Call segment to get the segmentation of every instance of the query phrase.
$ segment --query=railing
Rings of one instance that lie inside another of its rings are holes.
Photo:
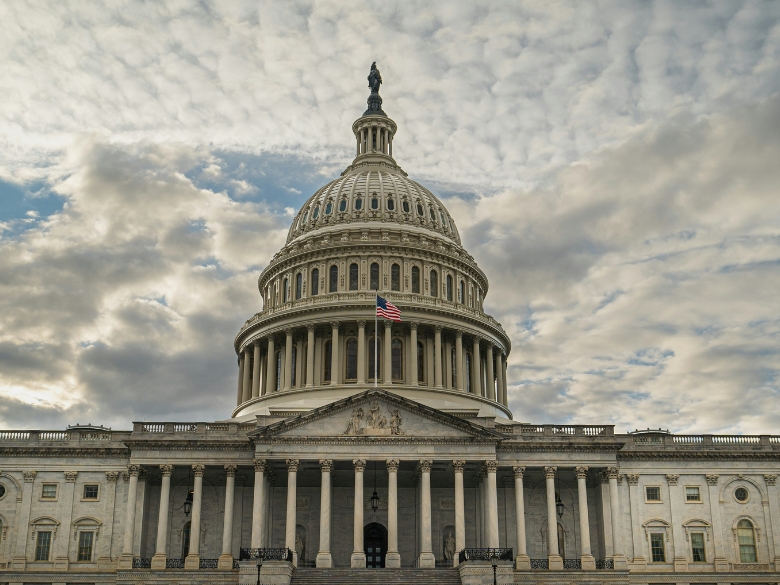
[[[563,567],[566,571],[567,569],[571,570],[582,570],[582,564],[581,559],[563,559]]]
[[[771,447],[780,443],[780,437],[764,435],[712,435],[708,434],[698,435],[674,435],[666,433],[652,434],[632,434],[633,444],[641,446],[653,446],[664,445],[673,447],[690,445],[696,447],[704,447],[715,446],[726,447],[733,446],[737,447],[746,445]]]
[[[614,570],[614,559],[597,559],[595,562],[597,570]]]
[[[759,444],[761,439],[760,436],[747,436],[743,435],[729,436],[714,435],[711,437],[714,444]]]
[[[634,444],[663,444],[663,436],[638,436],[634,435]]]
[[[167,558],[166,561],[166,569],[184,569],[184,559],[180,558]]]
[[[144,558],[134,557],[132,563],[132,569],[146,569],[151,568],[151,558]]]
[[[165,431],[165,423],[143,423],[143,431],[150,433],[161,433]]]
[[[206,430],[212,432],[227,432],[229,427],[227,423],[206,423]]]
[[[599,426],[585,425],[554,425],[550,424],[538,425],[521,424],[511,426],[512,430],[503,431],[526,436],[585,436],[589,437],[606,436],[614,436],[614,425]],[[511,425],[504,425],[505,428]]]
[[[468,561],[489,561],[494,558],[501,560],[513,561],[513,549],[509,548],[467,548],[462,550],[461,550],[458,557],[459,563],[462,563]]]
[[[67,441],[70,437],[69,432],[65,431],[40,431],[39,434],[39,441]]]
[[[703,441],[703,437],[694,435],[675,435],[672,437],[673,443],[682,444],[701,444]]]
[[[197,432],[197,425],[194,423],[173,423],[173,432]]]
[[[111,441],[111,432],[88,432],[80,431],[81,440],[90,441]]]
[[[13,441],[27,441],[30,437],[30,431],[0,431],[0,440]]]
[[[530,568],[533,570],[549,570],[549,559],[530,559]]]
[[[199,569],[218,569],[219,559],[199,559]]]
[[[259,557],[266,561],[284,561],[293,562],[293,554],[291,550],[287,548],[241,548],[240,553],[239,560],[254,560]]]

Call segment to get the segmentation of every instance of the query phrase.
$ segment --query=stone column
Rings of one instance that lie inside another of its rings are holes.
[[[262,378],[261,368],[262,364],[261,355],[261,350],[259,342],[255,342],[253,346],[254,359],[253,364],[252,383],[251,398],[259,398]]]
[[[243,363],[244,364],[243,371],[243,379],[242,402],[247,402],[251,397],[252,384],[251,377],[252,370],[251,365],[251,358],[252,346],[250,345],[244,349],[243,356],[244,354]]]
[[[411,362],[410,371],[410,379],[409,384],[413,386],[418,386],[418,358],[417,335],[418,323],[414,322],[409,322],[410,330],[410,350]]]
[[[438,325],[434,329],[435,333],[434,342],[434,383],[436,388],[443,388],[443,371],[442,348],[442,341],[441,337],[442,327]]]
[[[205,465],[201,464],[193,464],[192,466],[194,477],[192,516],[190,528],[190,542],[189,553],[185,559],[185,569],[190,570],[195,570],[199,569],[199,565],[200,557],[199,553],[201,530],[202,493],[203,475],[205,471]]]
[[[339,355],[339,322],[336,321],[331,322],[332,332],[331,381],[331,385],[336,385],[340,384],[341,376],[341,371]]]
[[[502,404],[508,407],[508,400],[507,377],[507,367],[506,356],[502,354],[501,358],[502,364],[502,374],[501,378],[502,388]]]
[[[261,459],[262,460],[254,459],[255,477],[253,497],[252,524],[251,543],[251,548],[263,548],[265,544],[263,537],[263,528],[265,521],[265,480],[264,475],[268,468],[267,460]]]
[[[399,460],[395,459],[388,459],[386,462],[388,473],[388,545],[385,563],[387,568],[401,568],[401,558],[398,549],[398,508],[397,485],[397,476],[399,465]]]
[[[471,373],[471,385],[472,393],[476,395],[482,395],[481,386],[480,363],[481,363],[480,350],[480,340],[478,336],[473,336],[472,348]]]
[[[640,512],[640,491],[638,486],[640,474],[626,474],[626,478],[629,486],[629,492],[631,519],[632,534],[633,554],[631,569],[633,571],[638,570],[645,571],[647,566],[647,561],[643,555],[643,545],[642,530]]]
[[[720,509],[718,487],[719,479],[719,475],[715,474],[706,474],[705,478],[707,482],[710,507],[710,513],[715,553],[714,563],[716,572],[725,572],[730,570],[730,566],[724,552],[724,546],[722,524],[722,514]]]
[[[453,566],[459,565],[458,555],[465,547],[465,509],[463,476],[465,467],[465,460],[453,460],[454,476],[454,491],[455,513],[455,544],[456,552],[453,561]]]
[[[428,334],[425,340],[426,366],[426,385],[429,387],[433,387],[434,381],[434,356],[433,345],[434,345],[432,337]]]
[[[444,381],[445,388],[449,389],[453,388],[452,372],[453,368],[452,359],[452,344],[448,337],[444,343],[444,355],[443,366],[445,370]]]
[[[233,518],[235,483],[235,477],[237,469],[237,465],[224,465],[226,475],[225,494],[225,501],[223,517],[222,551],[218,561],[218,568],[221,570],[232,570],[233,566],[232,544],[233,530]]]
[[[514,477],[515,497],[516,519],[516,527],[517,555],[515,561],[515,569],[520,570],[530,570],[530,559],[527,553],[527,549],[524,508],[524,490],[523,482],[525,467],[519,466],[513,467]]]
[[[286,337],[285,352],[284,379],[282,386],[284,390],[291,390],[292,372],[293,336],[293,329],[286,329],[285,332]]]
[[[392,350],[391,346],[392,340],[392,321],[388,320],[384,320],[384,345],[383,350],[384,357],[383,361],[384,379],[384,383],[388,385],[392,384],[392,368],[391,364],[392,356]]]
[[[496,381],[495,385],[496,401],[503,404],[503,377],[502,354],[500,349],[496,348],[497,350],[494,355],[495,367],[495,372]]]
[[[297,556],[295,544],[296,540],[296,532],[297,514],[296,510],[297,498],[297,472],[299,464],[299,459],[286,459],[288,471],[287,492],[285,535],[285,547],[293,551],[293,565],[297,567]]]
[[[268,343],[266,365],[266,395],[276,391],[276,381],[277,367],[275,351],[275,341],[273,336],[269,336]]]
[[[558,549],[557,519],[556,510],[555,487],[555,475],[558,467],[549,466],[544,468],[546,480],[547,512],[548,536],[548,561],[550,570],[563,570],[563,561]]]
[[[464,371],[463,354],[463,347],[462,342],[463,332],[459,330],[455,332],[456,346],[456,375],[457,379],[456,382],[458,391],[465,391]]]
[[[244,367],[244,356],[241,352],[238,357],[238,361],[239,371],[238,375],[237,398],[237,406],[243,402],[243,389]]]
[[[421,480],[421,550],[418,562],[419,568],[435,568],[435,557],[432,551],[431,516],[430,472],[433,464],[433,460],[420,460]]]
[[[615,570],[627,570],[627,562],[623,550],[622,541],[622,537],[620,529],[620,511],[618,487],[617,481],[619,473],[619,468],[615,467],[608,467],[607,472],[609,485],[611,522],[613,546],[613,558]]]
[[[306,387],[308,388],[314,386],[314,367],[315,345],[315,326],[311,324],[307,326],[307,340],[306,363]]]
[[[575,468],[578,488],[578,500],[580,527],[581,560],[582,570],[595,570],[595,560],[591,552],[588,507],[586,478],[587,480],[588,467],[581,466]]]
[[[366,461],[362,459],[353,459],[355,484],[354,491],[354,500],[353,551],[351,557],[351,568],[365,568],[366,564],[366,557],[364,549],[363,534],[363,509],[364,505],[363,498],[363,477]]]
[[[366,358],[366,341],[365,332],[366,320],[360,320],[357,322],[358,326],[358,338],[357,345],[358,343],[357,364],[357,385],[365,385],[366,381],[366,369],[367,365]]]
[[[487,478],[487,482],[486,486],[488,507],[487,522],[488,548],[499,548],[499,543],[498,507],[497,506],[497,484],[496,479],[497,465],[497,461],[493,460],[486,461]]]
[[[106,472],[106,494],[103,515],[105,525],[102,532],[101,547],[101,551],[97,561],[99,570],[107,570],[112,567],[111,552],[111,544],[113,536],[113,529],[115,513],[115,505],[116,489],[119,472],[114,471]]]
[[[133,538],[135,526],[136,499],[137,493],[138,477],[140,473],[140,465],[128,465],[129,480],[127,496],[127,507],[124,527],[125,529],[123,541],[122,554],[120,559],[118,568],[123,569],[128,569],[132,568],[133,549]]]
[[[69,559],[68,551],[70,542],[69,533],[69,527],[71,526],[74,498],[75,484],[78,472],[76,471],[64,471],[65,483],[61,494],[62,508],[61,526],[63,529],[61,537],[56,543],[57,552],[54,558],[54,567],[55,571],[68,571]],[[52,543],[52,550],[54,547],[54,543]]]
[[[674,552],[673,559],[674,568],[675,572],[687,572],[688,568],[687,547],[684,531],[682,524],[683,520],[683,512],[681,509],[683,502],[682,486],[679,486],[679,475],[673,474],[667,474],[666,477],[668,485],[673,539],[673,548]]]
[[[321,568],[331,568],[332,564],[331,545],[330,541],[331,533],[331,474],[333,467],[333,461],[324,459],[319,461],[321,469],[321,490],[319,550],[316,559],[316,567]]]
[[[486,373],[487,380],[486,397],[491,400],[496,401],[496,388],[494,372],[494,368],[493,347],[492,343],[488,343],[486,351]]]
[[[170,497],[170,488],[171,476],[173,469],[173,465],[168,464],[164,464],[159,466],[162,474],[159,507],[156,545],[155,554],[152,559],[151,564],[152,570],[162,570],[166,569],[167,549],[168,523],[168,516]]]

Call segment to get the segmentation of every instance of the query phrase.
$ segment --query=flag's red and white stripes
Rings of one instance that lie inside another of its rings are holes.
[[[401,314],[399,309],[393,304],[382,297],[377,296],[376,307],[376,316],[389,319],[397,322],[401,322]]]

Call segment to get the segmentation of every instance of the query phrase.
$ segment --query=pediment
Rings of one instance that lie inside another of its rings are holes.
[[[499,440],[501,436],[493,431],[451,415],[383,390],[370,390],[313,410],[299,416],[261,428],[251,434],[258,437],[298,438],[311,437],[323,437],[353,439],[365,438],[404,439],[414,438]]]

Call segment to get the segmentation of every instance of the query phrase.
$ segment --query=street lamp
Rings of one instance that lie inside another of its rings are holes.
[[[184,513],[187,518],[191,512],[193,503],[193,495],[192,491],[189,491],[186,499],[183,505]]]
[[[370,500],[371,507],[374,513],[378,510],[380,502],[377,492],[376,487],[376,465],[375,463],[374,476],[374,490]]]
[[[493,580],[493,585],[497,585],[497,580],[496,576],[497,570],[497,559],[494,553],[491,558],[491,562],[492,566],[494,579]]]
[[[258,550],[258,556],[256,557],[257,575],[257,580],[255,584],[260,585],[260,576],[262,565],[263,557],[262,553]]]

